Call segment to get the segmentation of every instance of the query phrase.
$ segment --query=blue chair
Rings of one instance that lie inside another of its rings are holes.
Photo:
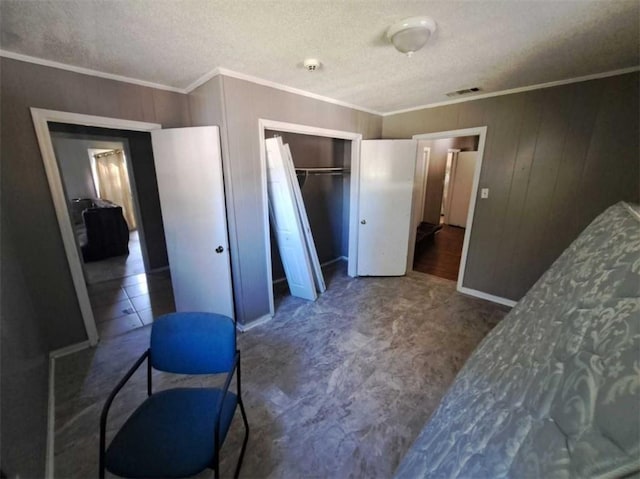
[[[240,352],[236,348],[235,324],[229,317],[208,313],[173,313],[159,317],[153,324],[149,349],[141,356],[109,395],[102,412],[100,424],[100,452],[99,477],[104,478],[106,469],[119,476],[137,478],[170,478],[192,476],[208,468],[215,469],[215,478],[219,478],[219,453],[228,431],[237,406],[239,405],[245,429],[245,435],[234,476],[238,477],[249,435],[249,427],[241,396]],[[147,399],[133,412],[105,450],[106,425],[109,409],[117,394],[145,360],[147,361]],[[227,373],[223,388],[175,388],[152,393],[152,368],[167,372],[192,375]],[[236,370],[237,393],[229,392],[229,385]]]

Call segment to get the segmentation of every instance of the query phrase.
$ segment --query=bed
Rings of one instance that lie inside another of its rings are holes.
[[[555,262],[472,354],[438,407],[396,470],[396,478],[504,478],[622,477],[639,474],[640,463],[640,216],[637,208],[620,202],[598,216]]]

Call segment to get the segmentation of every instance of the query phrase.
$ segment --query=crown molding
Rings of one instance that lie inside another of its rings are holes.
[[[197,88],[214,77],[221,75],[243,80],[302,96],[380,116],[384,115],[380,112],[303,90],[224,68],[216,68],[204,74],[185,88],[179,88],[120,75],[112,74],[77,66],[62,63],[0,49],[0,57],[7,58],[77,73],[148,87],[185,94],[190,93]]]
[[[604,78],[640,71],[640,66],[631,67],[605,72],[578,77],[532,85],[510,89],[464,97],[458,99],[426,104],[414,107],[384,113],[380,114],[384,117],[420,110],[444,106],[471,101],[488,98],[524,92],[541,89]]]
[[[640,71],[640,66],[632,67],[566,79],[476,95],[445,101],[425,104],[409,108],[385,112],[370,109],[268,80],[220,67],[214,69],[204,74],[185,88],[179,88],[120,75],[112,74],[90,69],[25,55],[0,49],[0,57],[12,59],[87,75],[153,88],[185,94],[189,93],[216,76],[225,76],[242,80],[332,104],[384,117],[405,113],[494,97],[536,90],[625,74]]]
[[[212,70],[204,74],[187,86],[184,91],[187,95],[208,81],[216,77],[221,75],[220,68],[217,67]]]
[[[294,94],[341,106],[379,116],[383,116],[383,113],[346,102],[289,86],[254,76],[219,67],[207,73],[194,82],[185,89],[188,94],[202,84],[218,75],[225,76],[242,80]]]
[[[120,75],[107,73],[82,67],[62,63],[31,56],[21,54],[0,49],[0,57],[12,59],[34,64],[55,68],[81,74],[123,82],[137,85],[147,87],[179,93],[187,93],[184,89],[138,79]]]

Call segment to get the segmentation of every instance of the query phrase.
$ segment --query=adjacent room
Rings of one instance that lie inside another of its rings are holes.
[[[160,215],[158,206],[152,201],[155,175],[145,164],[141,149],[150,140],[129,132],[50,122],[49,130],[57,164],[59,169],[71,224],[82,267],[83,276],[97,329],[102,338],[112,337],[151,323],[155,316],[175,311],[170,276],[162,243],[151,250],[150,259],[143,228]],[[140,187],[147,195],[140,200],[134,171],[140,179]],[[132,158],[132,148],[140,157]],[[165,267],[156,267],[164,261]]]
[[[1,211],[0,476],[10,478],[164,477],[331,478],[635,477],[640,471],[640,391],[636,369],[640,359],[640,25],[640,0],[460,1],[371,0],[367,2],[222,1],[0,0],[0,165]]]
[[[419,223],[416,229],[416,238],[413,265],[414,270],[455,281],[458,279],[471,201],[476,199],[472,195],[475,173],[479,158],[478,146],[479,136],[463,136],[430,140],[419,140],[418,145],[418,156],[416,167],[424,169],[423,179],[417,200]]]

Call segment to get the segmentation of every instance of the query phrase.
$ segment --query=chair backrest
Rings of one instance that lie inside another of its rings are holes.
[[[172,313],[157,318],[152,325],[150,345],[151,353],[151,363],[154,368],[163,371],[184,374],[214,374],[227,372],[232,368],[236,349],[236,343],[235,324],[231,318],[217,314],[209,313],[187,312],[189,313]]]

